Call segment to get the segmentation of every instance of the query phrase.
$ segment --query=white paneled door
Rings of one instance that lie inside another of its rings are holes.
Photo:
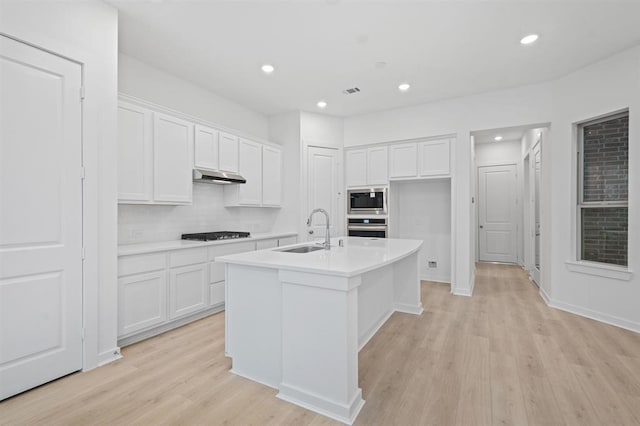
[[[516,181],[516,165],[502,165],[498,166],[478,167],[478,189],[479,261],[487,261],[513,263],[517,263],[517,219],[516,212],[517,204]]]
[[[81,65],[0,35],[0,400],[82,368],[82,230],[81,129]]]
[[[305,221],[311,211],[316,208],[323,208],[330,214],[330,223],[332,235],[334,235],[334,230],[338,222],[338,201],[339,197],[338,180],[338,151],[334,149],[315,147],[308,147],[308,208],[306,212]],[[311,229],[313,230],[313,238],[324,239],[326,227],[326,221],[325,216],[319,213],[314,216]]]

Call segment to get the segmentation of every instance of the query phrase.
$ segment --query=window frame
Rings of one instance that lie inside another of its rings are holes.
[[[584,163],[583,159],[584,143],[584,127],[597,124],[624,117],[630,118],[629,109],[619,111],[604,115],[597,118],[587,120],[576,123],[577,143],[577,179],[576,216],[576,262],[592,262],[601,265],[605,265],[617,268],[628,268],[628,244],[627,247],[627,265],[621,265],[610,263],[583,259],[582,246],[583,246],[582,231],[582,213],[583,209],[596,208],[604,208],[629,207],[628,195],[626,201],[584,201]],[[627,229],[627,242],[629,237],[629,233]]]

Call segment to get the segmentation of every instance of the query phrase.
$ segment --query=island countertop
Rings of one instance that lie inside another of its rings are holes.
[[[307,253],[288,253],[281,250],[291,248],[314,244],[309,242],[296,244],[290,246],[216,257],[215,261],[231,264],[306,272],[318,273],[344,277],[352,277],[397,261],[418,251],[423,243],[419,240],[399,239],[375,239],[356,237],[336,237],[331,239],[331,250],[319,250]],[[339,240],[344,240],[344,247],[337,246]]]

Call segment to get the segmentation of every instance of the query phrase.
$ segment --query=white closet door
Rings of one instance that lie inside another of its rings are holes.
[[[0,35],[0,400],[82,368],[82,235],[81,124],[81,65],[4,37]]]
[[[331,234],[335,235],[334,231],[338,222],[338,199],[339,195],[338,182],[338,151],[334,149],[315,147],[309,147],[308,152],[308,209],[305,213],[305,221],[311,211],[316,208],[323,208],[329,213]],[[324,214],[317,214],[313,216],[312,228],[314,232],[313,238],[324,239],[326,227],[326,220]]]

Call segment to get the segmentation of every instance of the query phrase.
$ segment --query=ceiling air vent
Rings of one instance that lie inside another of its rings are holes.
[[[343,90],[343,94],[349,95],[358,93],[361,90],[357,87],[353,87],[355,88],[351,88]]]

